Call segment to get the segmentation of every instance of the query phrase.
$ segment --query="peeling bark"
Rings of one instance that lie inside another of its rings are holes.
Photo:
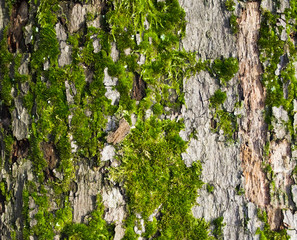
[[[258,2],[248,2],[239,20],[239,25],[238,46],[240,83],[243,91],[243,100],[245,105],[246,115],[242,120],[240,126],[240,133],[242,138],[241,153],[240,153],[242,164],[243,174],[245,178],[245,193],[248,200],[256,204],[258,207],[267,209],[268,221],[272,230],[277,230],[282,228],[283,224],[283,216],[281,210],[287,205],[272,198],[274,191],[264,171],[264,148],[267,137],[267,125],[264,120],[265,91],[260,80],[261,75],[263,71],[259,58],[259,54],[257,42],[259,36],[260,22],[260,6]],[[282,172],[282,176],[276,183],[276,187],[281,189],[290,195],[290,187],[293,183],[288,172],[283,169],[293,169],[292,165],[288,168],[289,163],[290,149],[289,143],[285,140],[279,143],[272,142],[271,149],[272,154],[269,157],[269,162],[272,166],[273,172]]]
[[[262,69],[259,57],[259,52],[257,48],[257,42],[260,26],[260,18],[259,3],[255,2],[251,2],[246,4],[246,8],[242,13],[239,23],[238,48],[239,62],[239,71],[240,81],[243,91],[243,95],[246,112],[246,116],[241,123],[240,132],[242,137],[241,154],[242,167],[245,178],[245,187],[246,197],[260,207],[265,207],[270,202],[268,183],[265,175],[262,169],[263,149],[265,143],[267,131],[267,127],[265,123],[263,114],[265,97],[265,91],[260,81],[260,77],[262,73]]]

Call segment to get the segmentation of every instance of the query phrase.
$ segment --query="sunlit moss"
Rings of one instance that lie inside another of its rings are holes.
[[[236,5],[234,1],[232,0],[226,0],[225,2],[225,6],[228,11],[234,11],[235,9],[235,5]]]
[[[65,226],[62,231],[61,234],[62,239],[92,240],[103,239],[113,239],[114,233],[114,225],[108,225],[103,218],[104,212],[104,207],[101,201],[101,197],[98,197],[97,202],[96,210],[92,212],[92,213],[88,220],[88,224],[71,223],[65,224],[64,218],[68,216],[63,212],[57,212],[56,215],[58,218],[61,214],[60,220],[61,218],[61,224],[64,224]]]
[[[153,224],[147,221],[148,217],[160,206],[161,218],[157,221],[152,229],[160,234],[160,239],[180,239],[186,237],[188,240],[198,232],[208,240],[208,225],[201,220],[197,220],[189,213],[193,203],[195,202],[197,190],[204,184],[200,181],[201,167],[200,162],[196,162],[190,167],[186,167],[181,157],[181,153],[185,151],[187,146],[187,142],[183,141],[179,135],[179,133],[183,126],[182,122],[162,121],[154,117],[144,122],[139,122],[128,137],[123,143],[122,153],[120,159],[123,163],[117,168],[112,170],[111,176],[118,181],[123,181],[128,197],[128,207],[131,215],[127,224],[126,239],[129,235],[134,240],[133,234],[130,229],[137,219],[131,217],[138,212],[144,219],[149,229]],[[196,236],[200,239],[204,239],[202,237]]]
[[[102,17],[102,29],[87,27],[85,34],[69,34],[67,42],[71,47],[72,63],[63,67],[58,67],[59,44],[54,27],[58,20],[59,1],[55,0],[30,1],[38,10],[33,28],[32,53],[29,64],[31,77],[15,75],[18,82],[29,81],[29,91],[23,99],[32,119],[29,133],[30,147],[30,159],[33,164],[34,174],[40,185],[25,188],[23,196],[24,207],[28,208],[30,196],[38,206],[38,213],[34,216],[38,223],[31,228],[28,209],[23,211],[25,222],[23,233],[27,240],[31,234],[40,239],[52,239],[56,233],[62,232],[62,238],[71,239],[98,239],[102,236],[108,239],[113,237],[113,226],[108,226],[102,217],[104,212],[103,205],[99,203],[88,224],[72,224],[71,208],[65,197],[68,193],[70,183],[74,177],[76,159],[83,161],[92,161],[92,165],[99,165],[100,152],[106,142],[106,131],[107,117],[117,114],[131,120],[131,113],[138,115],[136,127],[128,137],[117,147],[122,165],[117,169],[110,169],[114,177],[124,181],[124,186],[129,200],[127,204],[129,215],[125,223],[126,231],[125,239],[132,239],[137,237],[134,231],[136,213],[140,213],[145,220],[147,238],[159,234],[161,239],[210,239],[209,224],[202,219],[195,219],[191,213],[191,207],[195,202],[197,191],[202,185],[200,178],[202,165],[198,161],[188,168],[182,160],[181,153],[186,151],[187,143],[178,135],[183,126],[182,121],[159,120],[172,111],[179,111],[184,102],[183,80],[203,70],[208,70],[225,85],[235,75],[237,60],[233,58],[217,60],[211,66],[209,61],[197,60],[197,53],[180,49],[180,42],[185,33],[185,12],[180,6],[177,0],[161,2],[157,1],[110,1],[107,5],[108,13]],[[50,142],[56,151],[58,162],[56,170],[62,174],[63,179],[47,180],[45,174],[48,164],[40,147],[41,142]],[[118,104],[112,105],[105,95],[106,91],[103,81],[106,67],[110,76],[118,79],[115,89],[121,94]],[[145,96],[139,102],[132,98],[132,90],[136,75],[146,83]],[[56,195],[52,197],[60,203],[58,211],[50,211],[50,198],[47,189],[52,186]],[[7,78],[4,101],[10,106],[12,99],[9,92],[12,86],[11,79]],[[160,206],[161,217],[150,222],[147,217]],[[111,55],[111,45],[115,43],[119,54],[118,60],[114,61]],[[3,71],[7,71],[10,61],[10,54],[0,56],[5,67]],[[72,101],[67,100],[65,81],[71,86]],[[95,53],[93,43],[95,38],[100,39],[100,48]],[[71,152],[71,139],[78,147],[77,152]],[[86,82],[86,67],[93,77]],[[153,113],[153,117],[146,119],[146,112],[150,109]],[[48,61],[49,65],[48,69],[44,71],[43,64]],[[87,15],[89,21],[93,16]],[[217,104],[223,103],[222,98]]]

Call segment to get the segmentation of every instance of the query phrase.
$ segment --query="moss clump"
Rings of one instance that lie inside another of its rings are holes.
[[[264,226],[262,230],[259,228],[257,229],[256,234],[259,235],[260,235],[260,240],[276,239],[281,240],[286,240],[290,239],[290,236],[287,234],[285,229],[278,231],[274,231],[270,230],[270,227],[267,220],[267,215],[265,211],[260,209],[258,209],[258,214],[257,214],[259,219],[264,222],[265,225]]]
[[[3,32],[3,38],[0,42],[0,71],[1,81],[0,85],[1,93],[1,104],[3,103],[8,106],[11,106],[12,102],[11,90],[13,85],[13,79],[11,79],[10,72],[10,67],[13,62],[14,58],[12,54],[8,51],[7,36],[8,27],[6,27]]]
[[[207,184],[206,186],[208,194],[209,193],[213,193],[214,191],[214,185],[210,184]]]
[[[221,130],[223,131],[227,141],[233,141],[233,137],[234,133],[238,130],[237,118],[234,114],[235,111],[229,112],[224,108],[223,104],[227,98],[226,92],[221,91],[219,88],[209,100],[210,102],[210,107],[213,111],[213,115],[215,122],[212,127],[213,127],[214,131],[218,132]],[[228,82],[232,79],[239,70],[238,59],[231,57],[224,59],[217,59],[211,64],[209,64],[208,70],[211,75],[219,79],[220,83],[224,86],[226,86]]]
[[[279,14],[267,11],[263,11],[260,32],[260,37],[258,42],[260,53],[260,59],[263,65],[262,82],[266,90],[265,111],[265,120],[268,125],[268,129],[271,133],[270,134],[272,137],[274,131],[272,123],[273,119],[272,112],[272,107],[278,107],[282,106],[287,112],[290,119],[284,124],[287,130],[291,135],[291,142],[293,147],[296,141],[296,130],[293,123],[294,115],[294,108],[293,103],[297,96],[296,94],[297,90],[297,80],[295,76],[295,67],[293,63],[296,62],[297,56],[294,44],[293,44],[295,36],[292,32],[296,31],[296,26],[288,23],[296,20],[296,1],[292,1],[290,4],[290,8],[286,9],[285,13],[286,17],[286,29],[278,25]],[[266,156],[269,156],[269,139],[265,151]],[[285,32],[287,39],[281,38],[281,34]],[[282,66],[278,65],[280,62]]]
[[[216,239],[220,240],[223,239],[223,227],[227,224],[223,223],[224,218],[223,217],[222,215],[221,217],[219,217],[214,220],[213,221],[214,228],[213,232],[212,232]]]
[[[62,201],[58,205],[60,209],[53,211],[49,211],[50,207],[50,201],[47,190],[42,185],[38,186],[33,182],[28,182],[25,187],[23,191],[23,210],[22,212],[24,220],[23,239],[28,239],[32,236],[36,236],[40,239],[53,239],[57,232],[59,232],[67,226],[72,222],[72,211],[68,197],[63,197]],[[36,225],[30,228],[29,205],[29,196],[33,199],[35,204],[38,206],[38,212],[33,216],[37,221]]]
[[[0,196],[1,196],[6,200],[4,201],[9,202],[11,198],[11,192],[9,191],[8,190],[7,184],[3,179],[0,183]]]
[[[230,18],[230,24],[231,30],[233,34],[237,34],[239,30],[239,25],[237,21],[237,16],[234,14],[232,14]]]
[[[117,63],[111,65],[109,68],[118,65],[113,76],[120,79],[116,88],[120,93],[121,97],[119,103],[120,107],[131,112],[136,112],[141,119],[144,116],[147,109],[152,107],[153,110],[157,115],[162,113],[162,106],[166,106],[175,110],[179,108],[184,102],[182,91],[182,87],[183,79],[206,68],[206,64],[196,60],[196,53],[187,52],[183,50],[179,50],[179,43],[185,32],[185,13],[179,5],[178,1],[154,2],[156,1],[131,1],[113,2],[114,10],[107,13],[107,21],[111,30],[111,39],[108,41],[114,41],[120,54],[120,58]],[[131,89],[135,75],[139,76],[147,85],[145,96],[137,106],[131,98]],[[146,58],[142,66],[138,62],[142,55]],[[126,55],[125,50],[130,49],[131,53]],[[172,98],[175,93],[177,98]]]
[[[194,219],[190,212],[199,188],[203,185],[200,179],[201,167],[199,161],[186,168],[180,154],[186,150],[187,143],[179,137],[179,132],[183,127],[182,121],[162,121],[156,118],[179,110],[184,102],[183,79],[208,68],[211,61],[196,60],[197,53],[180,49],[180,40],[185,34],[185,12],[180,6],[177,0],[161,2],[153,0],[132,1],[128,0],[108,2],[105,11],[102,30],[89,26],[83,35],[78,33],[68,36],[68,41],[72,54],[72,63],[63,67],[58,66],[59,44],[54,27],[57,22],[60,2],[56,0],[29,1],[37,11],[35,24],[33,28],[32,51],[29,66],[31,78],[15,75],[18,82],[29,81],[29,91],[23,99],[27,108],[31,115],[32,124],[29,138],[30,144],[30,159],[33,163],[34,173],[40,183],[25,188],[23,195],[24,207],[23,215],[25,224],[23,234],[26,240],[31,234],[40,239],[52,239],[56,233],[62,232],[65,239],[97,239],[103,237],[112,238],[113,229],[102,220],[103,206],[99,204],[88,224],[73,224],[70,205],[66,197],[69,190],[69,185],[74,176],[76,159],[94,166],[99,165],[100,153],[106,141],[106,131],[107,117],[116,114],[130,120],[132,113],[137,115],[137,124],[131,135],[118,147],[122,164],[118,169],[109,169],[117,178],[124,181],[127,194],[129,215],[126,222],[126,239],[137,238],[133,228],[137,223],[136,214],[140,213],[145,220],[147,232],[142,235],[148,238],[159,234],[161,239],[209,239],[209,225],[202,219]],[[62,174],[63,180],[55,177],[51,180],[45,176],[48,165],[40,146],[43,142],[52,144],[58,159],[56,171]],[[3,91],[3,98],[8,106],[13,106],[10,91],[14,83],[8,76],[8,69],[11,64],[11,56],[4,51],[0,54],[7,83]],[[110,77],[119,79],[115,88],[120,94],[119,103],[113,106],[107,96],[104,84],[106,68]],[[230,80],[229,70],[230,60],[224,59],[216,62],[212,65],[212,73],[224,83]],[[136,78],[141,78],[145,83],[144,96],[138,101],[132,98]],[[31,228],[28,207],[30,196],[38,206],[38,212],[35,217],[37,224]],[[160,218],[149,221],[148,217],[160,204]],[[119,52],[118,61],[113,61],[111,44],[115,44]],[[59,210],[50,212],[50,201],[58,201]],[[152,109],[154,117],[145,120],[146,111]],[[94,39],[100,40],[100,50],[93,48]],[[71,138],[78,148],[76,153],[71,152]],[[53,188],[56,196],[51,196],[45,189]],[[86,69],[91,72],[92,78],[86,81]],[[48,61],[49,67],[45,70],[44,65]],[[91,20],[93,16],[88,15],[86,20]],[[223,99],[215,103],[220,105]],[[66,93],[72,96],[71,101]]]
[[[242,195],[246,192],[245,191],[242,187],[241,188],[239,184],[237,187],[236,185],[235,191],[236,189],[236,194],[241,196]]]
[[[221,89],[220,89],[216,90],[216,91],[212,97],[211,95],[210,102],[210,107],[217,108],[222,104],[224,103],[227,97],[226,94],[226,92],[222,92]]]
[[[20,84],[24,82],[29,76],[22,75],[17,72],[20,65],[21,54],[14,54],[9,52],[8,47],[7,37],[9,26],[7,26],[2,33],[2,38],[0,42],[0,110],[3,115],[1,116],[3,121],[0,127],[0,135],[2,140],[4,144],[5,155],[3,160],[1,155],[0,166],[1,169],[6,159],[10,165],[12,162],[11,155],[12,147],[14,142],[14,138],[12,134],[12,128],[10,120],[11,118],[11,113],[14,109],[14,102],[12,94],[14,88],[14,95],[18,97],[20,90]]]
[[[229,57],[231,58],[221,59],[217,59],[212,63],[210,71],[212,75],[219,79],[221,84],[226,85],[235,75],[238,72],[239,68],[238,64],[238,60],[237,58]]]
[[[218,132],[222,130],[227,141],[232,142],[234,138],[233,136],[236,131],[238,131],[237,117],[235,116],[233,112],[229,112],[223,107],[223,103],[224,103],[227,97],[225,92],[222,92],[219,88],[210,99],[210,106],[212,110],[213,108],[213,116],[216,123],[213,127],[214,131]]]
[[[230,113],[223,109],[219,110],[217,110],[214,115],[214,118],[218,120],[217,123],[217,127],[213,130],[217,131],[221,130],[223,131],[227,141],[233,141],[233,135],[237,130],[238,132],[238,127],[237,120],[236,116],[232,113]]]
[[[208,226],[201,220],[196,220],[189,212],[196,198],[196,192],[203,184],[199,177],[201,173],[201,166],[199,162],[193,163],[192,167],[186,167],[180,155],[187,148],[187,143],[180,138],[179,133],[183,126],[182,122],[173,122],[168,120],[162,121],[153,117],[144,122],[138,122],[136,127],[123,143],[122,156],[120,159],[123,163],[116,169],[112,169],[112,177],[118,181],[124,181],[124,185],[127,193],[129,205],[130,218],[133,218],[127,223],[126,240],[132,234],[132,230],[136,220],[134,216],[138,212],[145,219],[146,225],[152,225],[148,222],[148,217],[160,206],[161,215],[154,227],[154,234],[161,234],[160,239],[179,239],[183,238],[190,239],[198,232],[208,240]]]
[[[32,53],[32,59],[30,63],[32,68],[38,71],[43,68],[42,64],[48,60],[50,61],[50,65],[54,65],[57,64],[58,56],[60,52],[59,47],[59,43],[56,37],[56,33],[54,27],[58,19],[55,13],[59,9],[58,0],[41,0],[38,6],[37,16],[36,16],[38,24],[34,29],[34,37],[33,41],[35,42],[38,47],[37,50]]]
[[[231,14],[229,21],[231,29],[231,31],[233,34],[237,34],[239,30],[239,25],[237,21],[237,17],[234,13],[235,11],[235,7],[236,5],[234,1],[232,0],[226,0],[225,2],[225,6],[228,11],[232,13]]]
[[[23,239],[29,239],[30,235],[30,225],[29,208],[29,198],[30,194],[26,186],[25,185],[23,190],[22,197],[23,203],[22,208],[23,206],[22,210],[23,224],[23,229],[22,233],[23,235]]]
[[[233,0],[226,0],[225,2],[225,6],[228,11],[234,11],[235,9],[235,5],[236,5]]]

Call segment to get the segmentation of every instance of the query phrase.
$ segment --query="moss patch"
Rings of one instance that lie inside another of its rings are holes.
[[[30,7],[37,10],[35,18],[29,63],[30,76],[21,76],[17,71],[20,61],[17,54],[13,55],[8,52],[5,37],[1,44],[0,59],[2,80],[1,97],[7,107],[13,107],[13,99],[10,93],[12,88],[25,81],[29,81],[29,91],[23,97],[23,101],[30,114],[31,122],[29,135],[30,153],[28,159],[33,162],[36,184],[28,182],[23,192],[24,222],[23,235],[26,240],[32,235],[40,239],[53,239],[54,235],[61,233],[65,239],[97,239],[101,236],[111,238],[114,226],[108,226],[102,218],[103,208],[100,201],[88,224],[73,224],[71,209],[68,201],[69,185],[75,176],[76,160],[92,166],[100,166],[100,153],[106,143],[106,128],[108,116],[125,117],[130,123],[132,113],[137,116],[136,127],[123,143],[117,145],[119,159],[122,163],[121,167],[109,169],[112,177],[123,182],[128,199],[128,217],[125,223],[126,231],[125,239],[137,238],[133,227],[139,224],[136,215],[140,213],[144,220],[146,231],[144,237],[157,237],[161,239],[210,239],[209,224],[202,219],[195,219],[191,213],[191,207],[195,202],[197,191],[203,184],[200,179],[201,166],[198,160],[190,167],[186,167],[181,157],[181,153],[186,151],[187,143],[180,138],[179,133],[183,128],[182,120],[161,120],[174,113],[179,112],[184,103],[183,80],[203,70],[208,71],[225,86],[238,70],[238,62],[236,58],[218,59],[213,62],[197,60],[197,52],[187,52],[180,48],[180,42],[185,33],[185,13],[176,0],[159,2],[154,0],[129,1],[109,1],[102,13],[102,28],[88,27],[82,31],[68,36],[67,43],[71,47],[72,63],[61,68],[58,63],[60,48],[54,26],[59,20],[60,2],[56,0],[30,1]],[[221,129],[230,137],[233,133],[229,123],[233,124],[232,115],[223,111],[222,106],[227,94],[218,91],[211,101]],[[44,143],[51,144],[57,157],[56,171],[62,174],[63,179],[45,177],[49,168],[41,147]],[[106,68],[110,77],[118,80],[114,89],[120,93],[118,104],[112,105],[106,94],[104,80]],[[29,202],[31,197],[38,206],[38,211],[34,218],[38,221],[35,226],[30,226],[29,211]],[[135,92],[135,78],[144,82],[140,97],[133,97]],[[8,136],[5,141],[7,152],[13,137],[10,129],[1,129],[1,133]],[[113,61],[112,48],[115,44],[118,51],[118,61]],[[150,221],[149,217],[160,205],[159,216]],[[58,203],[59,210],[50,210],[50,204],[53,200]],[[94,49],[94,40],[99,40],[101,48]],[[71,142],[77,145],[77,152],[72,151]],[[146,118],[147,110],[152,110],[152,117]],[[86,81],[87,69],[92,77]],[[72,100],[67,99],[67,90],[71,94]],[[51,188],[55,191],[54,196],[47,190]],[[94,19],[88,14],[86,21]],[[44,68],[45,62],[50,67]]]

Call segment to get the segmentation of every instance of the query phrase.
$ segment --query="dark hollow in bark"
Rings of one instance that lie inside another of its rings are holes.
[[[136,73],[135,76],[133,84],[132,95],[132,99],[134,99],[138,101],[142,100],[146,95],[146,91],[145,91],[147,86],[146,82],[143,80],[142,79],[138,73]]]
[[[19,158],[24,158],[28,156],[30,145],[28,139],[24,139],[19,141],[18,140],[14,142],[13,146],[12,161],[12,162],[16,162]]]
[[[10,52],[15,53],[19,48],[23,49],[25,48],[25,44],[23,38],[23,28],[26,24],[28,20],[28,16],[29,8],[28,3],[25,1],[18,1],[13,7],[11,16],[10,17],[10,26],[8,34],[8,40],[7,38],[8,43],[8,47]]]

